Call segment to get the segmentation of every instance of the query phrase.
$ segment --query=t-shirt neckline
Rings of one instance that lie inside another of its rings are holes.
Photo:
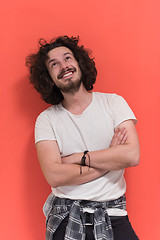
[[[92,100],[90,104],[86,107],[82,113],[77,115],[78,114],[74,114],[69,111],[65,108],[64,108],[62,104],[60,102],[60,107],[64,110],[69,114],[74,117],[79,118],[85,115],[85,114],[92,106],[94,101],[95,95],[94,97],[94,92],[92,92]]]

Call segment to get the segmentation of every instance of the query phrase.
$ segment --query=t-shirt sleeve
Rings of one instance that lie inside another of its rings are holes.
[[[113,94],[111,100],[110,105],[111,103],[111,109],[114,125],[116,127],[121,123],[127,120],[133,120],[135,125],[137,122],[137,120],[133,112],[128,104],[124,98],[116,94]]]
[[[36,143],[43,140],[56,140],[56,139],[53,127],[51,123],[51,121],[48,115],[47,114],[42,112],[38,117],[35,124],[35,143]]]

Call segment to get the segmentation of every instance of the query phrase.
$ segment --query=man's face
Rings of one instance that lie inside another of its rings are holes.
[[[78,91],[79,88],[81,84],[81,71],[79,67],[78,63],[74,57],[72,51],[66,47],[58,47],[48,52],[48,55],[49,59],[47,59],[46,64],[48,70],[56,86],[63,92],[73,92]]]

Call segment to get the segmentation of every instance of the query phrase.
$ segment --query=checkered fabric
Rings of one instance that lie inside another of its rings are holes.
[[[118,199],[106,202],[101,202],[82,200],[75,200],[60,198],[56,197],[51,194],[46,202],[44,211],[46,215],[46,240],[52,240],[55,232],[58,227],[65,217],[69,216],[68,224],[66,228],[64,240],[85,240],[85,218],[83,208],[92,208],[94,211],[94,232],[95,240],[114,240],[113,233],[110,218],[107,212],[107,208],[115,208],[122,209],[126,210],[126,199],[124,195]]]

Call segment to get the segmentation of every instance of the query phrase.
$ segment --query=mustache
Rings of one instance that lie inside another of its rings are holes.
[[[67,68],[67,70],[62,70],[58,76],[56,77],[59,79],[61,79],[65,73],[70,72],[76,72],[76,68],[74,67],[70,68]]]

